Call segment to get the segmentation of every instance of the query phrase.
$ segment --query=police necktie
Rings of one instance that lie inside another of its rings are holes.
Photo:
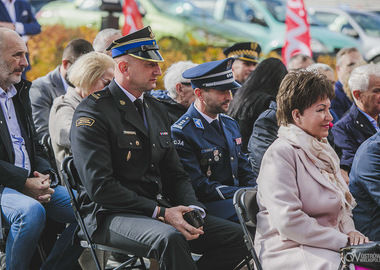
[[[143,104],[142,100],[140,99],[136,99],[134,102],[134,104],[136,107],[140,115],[143,122],[144,122]]]
[[[218,120],[216,119],[214,120],[209,124],[222,136],[223,136],[223,134]]]

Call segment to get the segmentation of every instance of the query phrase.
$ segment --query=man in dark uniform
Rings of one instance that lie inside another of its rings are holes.
[[[185,71],[183,77],[191,80],[196,99],[189,109],[172,127],[172,137],[183,166],[190,177],[197,196],[207,207],[210,214],[237,222],[237,218],[232,201],[233,195],[240,187],[252,187],[256,185],[255,180],[257,176],[253,172],[247,158],[241,151],[242,140],[238,125],[236,121],[223,113],[227,112],[229,104],[232,99],[231,90],[240,86],[234,79],[230,68],[234,59],[228,58],[223,60],[205,63]]]
[[[80,103],[75,112],[71,132],[71,138],[74,161],[83,184],[79,192],[79,198],[89,232],[97,242],[104,243],[124,249],[136,255],[157,259],[161,269],[183,270],[192,269],[232,269],[247,253],[243,240],[243,234],[239,225],[206,214],[204,227],[196,228],[185,222],[183,215],[194,208],[204,212],[205,206],[199,202],[195,196],[190,180],[182,167],[170,136],[170,121],[164,106],[155,98],[143,95],[144,91],[149,91],[156,87],[156,81],[161,72],[158,62],[163,61],[150,26],[114,41],[109,47],[116,62],[115,79],[104,90],[91,95]],[[204,255],[195,263],[192,259],[190,251]]]
[[[233,57],[235,60],[232,66],[232,72],[234,77],[236,81],[242,85],[245,82],[256,67],[259,61],[259,57],[261,50],[260,45],[254,42],[245,42],[241,43],[237,43],[230,47],[226,48],[223,52],[227,58]],[[231,90],[234,95],[238,88]]]

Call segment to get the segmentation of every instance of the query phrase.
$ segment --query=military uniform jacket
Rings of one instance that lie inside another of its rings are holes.
[[[233,119],[226,115],[220,113],[220,121],[222,130],[225,136],[225,139],[204,119],[196,109],[193,103],[188,110],[172,127],[172,138],[185,170],[189,175],[192,181],[193,186],[199,199],[203,202],[213,201],[232,198],[236,190],[242,187],[252,187],[256,185],[255,180],[257,176],[253,172],[247,158],[241,151],[242,141],[241,136],[237,122]]]
[[[102,91],[90,95],[81,102],[75,111],[71,131],[71,142],[74,161],[83,185],[79,192],[79,199],[90,234],[93,234],[106,215],[112,212],[134,213],[151,217],[157,205],[156,196],[160,193],[174,205],[195,205],[205,208],[197,200],[189,178],[181,165],[170,135],[170,121],[163,105],[153,97],[144,96],[144,108],[148,124],[148,131],[134,105],[114,81]]]

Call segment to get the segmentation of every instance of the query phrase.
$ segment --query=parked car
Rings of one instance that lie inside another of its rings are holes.
[[[286,0],[193,0],[193,3],[198,6],[211,16],[217,21],[224,25],[228,25],[236,29],[244,30],[252,39],[261,45],[263,53],[268,53],[272,51],[280,52],[284,44],[285,33],[286,27],[285,23],[286,13]],[[314,54],[334,54],[342,48],[348,46],[360,46],[354,38],[332,32],[325,28],[318,25],[317,21],[313,20],[313,18],[309,16],[311,40],[311,47]]]
[[[322,23],[332,31],[345,34],[356,39],[360,42],[364,57],[367,61],[380,62],[380,16],[374,14],[374,13],[341,8],[313,7],[308,11],[312,14]]]
[[[245,41],[249,41],[249,37],[244,32],[227,25],[220,24],[202,10],[198,8],[189,1],[177,0],[137,0],[138,6],[144,16],[144,24],[151,26],[158,40],[165,38],[169,38],[179,41],[187,41],[194,39],[202,43],[223,47],[228,46],[235,42]],[[63,24],[67,27],[74,27],[83,26],[94,27],[100,30],[102,18],[109,14],[105,11],[100,10],[101,0],[77,0],[73,2],[56,1],[51,2],[42,7],[36,16],[39,23],[43,25]],[[124,25],[124,17],[120,11],[112,14],[118,16],[120,26]]]

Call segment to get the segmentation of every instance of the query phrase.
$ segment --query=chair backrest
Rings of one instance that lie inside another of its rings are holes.
[[[244,221],[247,225],[252,227],[256,227],[256,223],[257,221],[256,216],[259,210],[256,199],[257,189],[256,187],[252,188],[246,188],[238,190],[235,194],[234,199],[234,205],[239,207],[242,217]]]
[[[44,149],[44,151],[46,154],[48,158],[49,162],[53,169],[57,172],[59,168],[57,168],[54,151],[52,145],[51,138],[49,133],[45,133],[47,134],[44,134],[40,142]],[[59,177],[59,174],[56,175]]]
[[[92,242],[86,227],[84,221],[80,211],[80,207],[75,194],[73,190],[79,190],[80,179],[74,164],[72,156],[67,156],[63,161],[61,165],[61,170],[63,178],[64,183],[69,193],[70,198],[71,202],[76,218],[81,230],[84,234],[85,238],[89,245],[92,245]]]
[[[247,247],[250,252],[258,270],[262,270],[262,268],[256,253],[254,249],[254,236],[257,219],[256,220],[256,215],[259,210],[256,199],[257,187],[252,188],[242,188],[235,192],[233,199],[233,203],[240,223],[243,229],[245,242]]]

